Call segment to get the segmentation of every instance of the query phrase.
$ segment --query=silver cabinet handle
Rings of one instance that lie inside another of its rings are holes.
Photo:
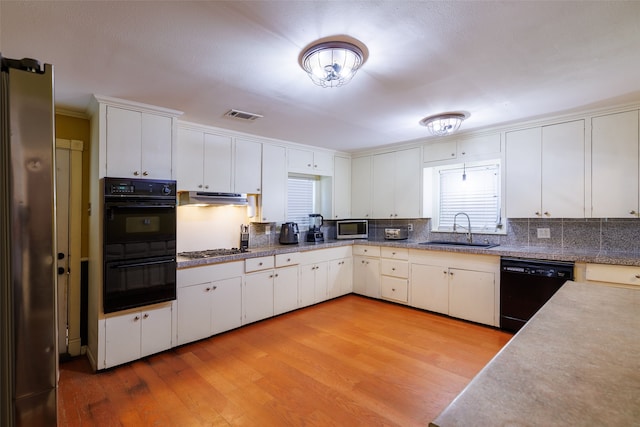
[[[140,320],[140,316],[136,315],[133,320],[135,321],[139,321]]]
[[[146,171],[144,171],[142,175],[144,176],[148,176],[148,172]]]
[[[133,174],[134,176],[138,176],[141,174],[137,171],[134,171]]]
[[[147,313],[146,312],[143,316],[143,319],[145,319],[149,318],[149,314]]]

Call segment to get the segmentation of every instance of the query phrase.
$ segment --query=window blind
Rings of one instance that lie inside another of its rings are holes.
[[[476,232],[485,231],[495,231],[497,225],[500,221],[500,177],[498,164],[493,164],[481,166],[464,167],[440,170],[439,224],[438,229],[444,231],[453,230],[454,216],[458,213],[463,212],[469,215],[472,231]],[[467,227],[466,217],[458,216],[457,224]]]
[[[309,214],[315,212],[315,203],[316,179],[303,177],[288,177],[287,220],[289,222],[296,222],[300,228],[308,228],[309,222]]]

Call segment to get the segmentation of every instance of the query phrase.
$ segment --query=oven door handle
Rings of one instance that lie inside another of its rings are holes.
[[[121,264],[114,267],[116,268],[127,268],[145,266],[161,264],[167,263],[174,262],[176,261],[174,257],[173,259],[167,260],[162,260],[146,262],[142,262],[131,264]]]
[[[105,204],[105,209],[113,209],[117,208],[120,209],[124,208],[129,209],[138,209],[142,208],[146,209],[151,208],[174,208],[177,206],[170,204],[136,204],[125,203],[121,204]]]

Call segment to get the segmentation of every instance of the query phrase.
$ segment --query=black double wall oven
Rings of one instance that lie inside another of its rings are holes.
[[[103,258],[103,312],[108,313],[176,299],[176,181],[120,178],[108,178],[104,179]]]

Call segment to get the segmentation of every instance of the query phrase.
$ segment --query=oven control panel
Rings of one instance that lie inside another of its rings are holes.
[[[175,198],[176,190],[176,181],[170,180],[161,180],[139,179],[104,177],[104,193],[105,197],[132,197]]]

